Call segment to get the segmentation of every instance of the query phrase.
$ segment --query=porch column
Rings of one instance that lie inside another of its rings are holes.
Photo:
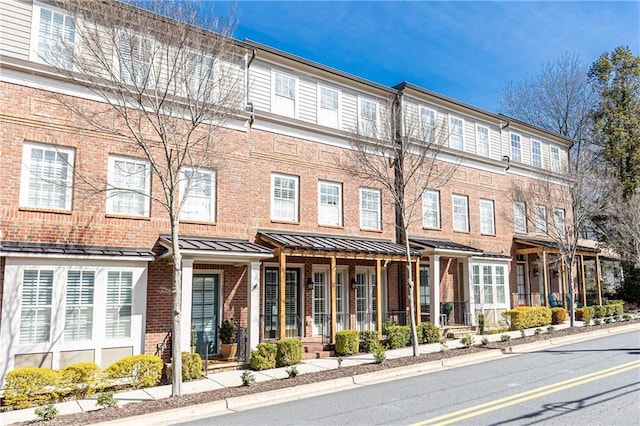
[[[543,276],[544,302],[544,306],[549,307],[549,300],[548,296],[549,292],[548,271],[546,256],[546,252],[544,249],[542,252],[542,258],[543,266],[542,264]]]
[[[440,301],[440,278],[439,280],[440,270],[439,266],[440,256],[438,255],[431,255],[430,258],[431,281],[430,308],[431,319],[433,324],[440,327],[440,309],[439,305]]]
[[[376,259],[375,271],[376,275],[376,326],[377,330],[380,335],[382,334],[382,290],[381,263],[380,259]]]
[[[278,254],[279,262],[279,274],[278,297],[278,339],[281,340],[286,337],[285,333],[286,321],[286,299],[285,295],[286,289],[286,256],[281,250]]]
[[[583,306],[587,306],[586,301],[586,289],[585,272],[584,255],[580,255],[581,269],[581,282],[582,292],[581,290],[582,296],[582,302]]]
[[[330,258],[330,304],[331,326],[331,343],[335,343],[335,337],[337,330],[337,305],[336,300],[337,296],[336,292],[337,278],[336,257],[334,256]],[[343,284],[343,294],[345,291],[344,285],[348,287],[348,283]]]
[[[260,262],[250,262],[249,266],[249,271],[247,295],[248,301],[247,305],[248,309],[247,316],[247,326],[248,348],[249,351],[255,349],[259,342],[260,324]]]
[[[415,294],[414,298],[416,321],[416,325],[420,325],[421,321],[421,314],[420,291],[420,258],[418,257],[415,264],[416,265],[415,270],[416,270],[415,274],[414,285],[414,294]]]
[[[192,332],[191,331],[191,315],[192,297],[193,275],[193,269],[194,259],[186,259],[182,258],[182,280],[181,327],[181,338],[180,347],[181,351],[185,351],[190,352]]]
[[[596,254],[595,261],[595,274],[596,286],[598,305],[602,305],[602,296],[601,292],[600,275],[600,265],[599,256],[600,255]]]

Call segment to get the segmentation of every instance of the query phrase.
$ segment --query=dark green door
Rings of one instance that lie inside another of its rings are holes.
[[[192,333],[191,340],[196,352],[200,354],[203,359],[218,352],[217,342],[218,338],[217,336],[219,323],[218,313],[219,301],[218,288],[219,290],[219,275],[215,274],[209,275],[193,275],[192,298],[192,307],[191,322]]]

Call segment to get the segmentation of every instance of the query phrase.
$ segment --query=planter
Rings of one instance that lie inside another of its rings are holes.
[[[237,345],[236,343],[233,343],[229,344],[221,344],[220,353],[222,358],[226,360],[229,360],[234,359],[237,351]]]

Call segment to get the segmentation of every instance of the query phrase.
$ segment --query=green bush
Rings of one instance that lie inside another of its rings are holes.
[[[114,407],[118,405],[118,401],[114,396],[115,392],[113,391],[109,391],[107,392],[102,393],[97,397],[96,404],[97,405],[105,408],[110,407]]]
[[[182,381],[188,381],[198,379],[202,376],[203,364],[202,358],[198,353],[182,352]]]
[[[418,341],[420,344],[425,343],[436,343],[440,342],[441,336],[440,330],[435,324],[428,322],[420,324],[417,331],[418,337]]]
[[[358,332],[355,330],[344,330],[336,333],[335,340],[335,350],[337,355],[341,356],[348,355],[352,355],[358,352],[359,345]]]
[[[593,318],[602,318],[606,316],[607,316],[607,310],[606,306],[605,306],[599,305],[601,306],[594,306],[594,314]]]
[[[388,334],[388,328],[391,327],[399,325],[397,321],[387,321],[383,323],[382,328],[382,334],[383,336],[387,336]]]
[[[584,308],[577,308],[575,311],[575,320],[578,321],[582,321],[587,322],[590,318],[589,309],[582,307]]]
[[[160,382],[163,366],[163,362],[161,358],[153,355],[143,355],[135,355],[124,358],[110,365],[105,371],[109,379],[119,379],[126,378],[131,380],[130,383],[135,388],[143,388],[155,386]]]
[[[518,307],[504,313],[505,317],[509,319],[511,331],[548,325],[552,323],[552,316],[551,309],[543,306],[535,307],[528,307],[524,306],[522,307]]]
[[[586,309],[588,310],[589,318],[590,319],[596,318],[596,307],[594,306],[587,306]]]
[[[303,347],[301,341],[293,338],[280,340],[276,344],[277,348],[276,353],[276,367],[281,367],[294,365],[299,363],[302,359],[302,353]]]
[[[390,349],[395,349],[403,347],[410,345],[411,341],[411,330],[410,326],[393,325],[387,328],[387,344]]]
[[[92,362],[79,362],[65,367],[59,371],[61,384],[65,388],[71,389],[72,393],[80,397],[83,397],[94,394],[100,387],[102,382],[102,369],[96,364]]]
[[[380,339],[380,333],[376,330],[364,330],[359,332],[359,346],[360,352],[368,353],[372,353],[375,348],[379,345]]]
[[[467,334],[460,339],[460,343],[465,347],[469,347],[473,345],[473,340],[474,340],[472,336]]]
[[[373,344],[372,352],[374,357],[375,363],[380,364],[385,361],[386,357],[386,353],[384,348],[382,344],[378,341],[374,346]]]
[[[565,322],[567,318],[567,311],[563,308],[557,307],[553,307],[555,308],[551,308],[552,317],[552,321],[551,323],[555,325],[557,324],[561,324]]]
[[[57,408],[53,404],[49,403],[49,404],[36,408],[35,413],[42,421],[49,421],[55,419],[59,413]]]
[[[8,372],[5,376],[4,404],[17,409],[29,408],[35,405],[42,405],[54,402],[59,398],[58,388],[60,383],[60,374],[56,371],[47,368],[29,367],[23,367]]]
[[[276,367],[276,357],[277,349],[275,344],[267,343],[259,343],[255,350],[251,351],[250,365],[252,369],[257,371],[274,368]]]
[[[612,306],[613,314],[611,315],[620,316],[618,315],[623,315],[624,311],[624,304],[622,303],[613,303],[609,305]]]

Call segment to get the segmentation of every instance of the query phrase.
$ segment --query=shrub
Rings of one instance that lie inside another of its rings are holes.
[[[118,402],[114,397],[115,392],[113,391],[109,391],[100,394],[97,399],[96,404],[99,406],[107,408],[108,407],[113,407],[117,406]]]
[[[153,355],[148,355],[135,355],[124,358],[110,365],[105,371],[109,379],[116,379],[129,378],[131,385],[135,388],[143,388],[155,386],[160,382],[163,366],[163,362],[161,358]]]
[[[593,324],[595,325],[599,325],[601,324],[601,320],[600,318],[596,318],[593,320]]]
[[[81,397],[82,397],[94,394],[100,386],[102,377],[102,369],[96,364],[92,362],[79,362],[65,367],[59,371],[62,386],[72,389],[73,393]]]
[[[623,303],[612,303],[614,304],[609,305],[613,307],[613,315],[619,316],[624,314],[624,307]]]
[[[301,340],[290,338],[281,340],[276,343],[276,367],[283,367],[298,364],[302,359],[302,352],[303,348]]]
[[[483,313],[482,312],[478,314],[478,319],[477,317],[479,329],[479,332],[482,336],[485,332],[485,317]]]
[[[418,339],[419,343],[436,343],[440,342],[441,337],[440,333],[440,329],[434,324],[429,322],[420,324],[418,331]]]
[[[35,405],[41,405],[54,402],[58,399],[59,395],[57,390],[60,382],[60,376],[57,371],[45,368],[31,367],[23,367],[8,372],[5,376],[5,381],[4,404],[19,409],[31,407]]]
[[[407,346],[411,343],[411,331],[410,326],[393,325],[395,326],[389,326],[387,330],[387,342],[390,349],[395,349]]]
[[[517,330],[538,327],[548,325],[552,323],[552,314],[550,308],[541,306],[537,307],[518,307],[504,313],[505,317],[510,321],[510,330]]]
[[[607,310],[606,306],[601,306],[603,305],[599,306],[594,306],[594,318],[602,318],[606,316],[607,316]]]
[[[469,347],[473,345],[473,337],[470,335],[465,335],[460,339],[460,343],[465,347]]]
[[[596,310],[594,306],[587,306],[586,309],[588,310],[589,318],[590,319],[596,318]]]
[[[187,381],[196,379],[200,378],[202,374],[203,364],[202,359],[198,353],[182,352],[182,380]]]
[[[359,332],[359,346],[360,352],[368,353],[372,353],[373,351],[379,343],[380,339],[380,335],[377,330],[364,330]]]
[[[542,330],[539,326],[538,329],[537,327],[534,331],[534,334],[537,335],[541,334]]]
[[[387,336],[388,336],[388,331],[389,327],[391,327],[399,325],[398,322],[394,321],[387,321],[383,323],[382,328],[382,335]]]
[[[375,363],[380,364],[385,361],[386,357],[385,349],[384,349],[383,345],[379,342],[372,348],[372,352],[374,357]]]
[[[59,413],[57,409],[53,404],[49,403],[49,404],[36,408],[35,413],[42,421],[49,421],[54,419]]]
[[[501,340],[502,342],[506,342],[510,340],[511,338],[512,337],[508,334],[502,334],[501,336]]]
[[[337,355],[352,355],[358,352],[359,341],[358,338],[358,332],[355,330],[344,330],[336,333],[335,340],[335,350]]]
[[[485,346],[489,343],[489,341],[488,337],[484,336],[481,341],[481,344]]]
[[[584,308],[577,308],[575,311],[575,320],[578,321],[588,321],[590,318],[589,310],[588,309],[583,307]]]
[[[567,317],[567,313],[565,309],[558,307],[554,307],[556,308],[551,308],[552,318],[551,324],[561,324],[566,321]]]
[[[286,372],[289,378],[296,378],[299,373],[299,372],[296,366],[292,366],[288,368],[287,367]]]
[[[251,371],[247,370],[244,370],[241,376],[242,385],[245,386],[249,386],[255,382],[255,376]]]
[[[267,343],[259,343],[255,350],[251,351],[250,365],[251,369],[259,371],[276,367],[276,358],[277,348],[275,344]]]

